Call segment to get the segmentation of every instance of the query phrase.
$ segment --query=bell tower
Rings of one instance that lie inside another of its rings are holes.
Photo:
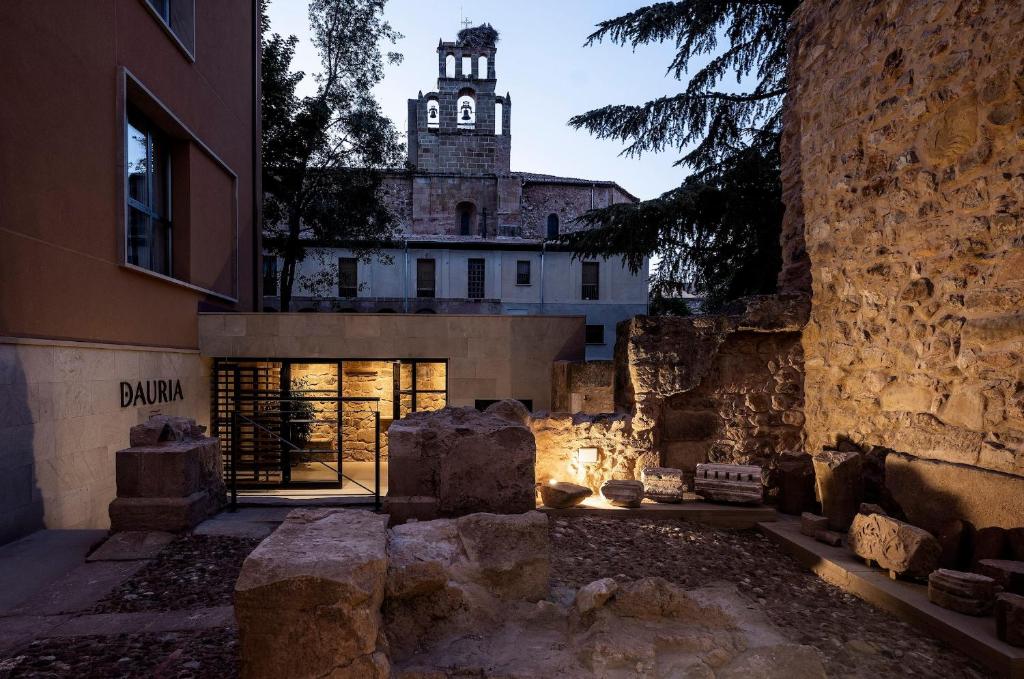
[[[496,45],[489,25],[461,31],[462,40],[451,42],[439,41],[437,49],[438,78],[436,90],[409,100],[409,119],[408,142],[409,161],[419,172],[436,172],[466,175],[489,175],[506,176],[510,174],[511,102],[509,95],[496,95]]]

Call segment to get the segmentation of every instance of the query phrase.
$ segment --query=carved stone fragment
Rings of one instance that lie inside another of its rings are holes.
[[[928,596],[930,602],[945,608],[969,615],[982,616],[991,613],[998,587],[994,579],[979,574],[943,569],[939,569],[930,574],[928,580]]]
[[[972,544],[971,559],[972,571],[982,560],[993,559],[999,559],[1003,556],[1006,545],[1006,530],[996,526],[990,526],[977,530],[972,537]]]
[[[842,543],[842,534],[834,531],[824,530],[818,530],[813,537],[818,541],[834,547],[839,547]]]
[[[761,478],[761,467],[754,465],[698,464],[696,468],[695,481],[695,492],[708,500],[736,503],[751,504],[761,503],[763,496],[763,488]]]
[[[979,562],[976,568],[977,572],[993,579],[1006,591],[1015,594],[1024,596],[1024,561],[1020,561],[997,559],[984,559]]]
[[[665,467],[648,467],[643,469],[641,476],[647,498],[660,503],[677,503],[682,502],[686,485],[683,470]]]
[[[778,507],[779,511],[787,514],[796,515],[814,506],[814,470],[810,455],[804,454],[796,455],[783,455],[777,467],[779,488]]]
[[[828,530],[828,518],[810,513],[805,512],[801,514],[801,520],[800,533],[814,538],[818,531]]]
[[[1003,593],[996,596],[995,613],[997,632],[997,638],[1013,646],[1024,647],[1024,596],[1008,593]]]
[[[828,517],[830,528],[837,530],[845,530],[858,512],[863,492],[862,459],[860,454],[853,452],[825,451],[814,454],[813,459],[817,499],[821,502],[824,515]]]
[[[614,506],[633,508],[640,507],[644,497],[644,486],[642,482],[634,480],[607,480],[602,485],[600,491],[605,500]]]
[[[866,515],[857,513],[848,532],[848,544],[851,550],[869,563],[873,562],[890,571],[890,576],[903,575],[919,578],[924,578],[937,568],[942,549],[936,539],[927,531],[896,519],[878,514]]]
[[[588,487],[566,482],[553,482],[548,484],[541,484],[540,490],[543,503],[545,507],[554,508],[569,508],[579,505],[583,500],[592,495],[592,491]]]

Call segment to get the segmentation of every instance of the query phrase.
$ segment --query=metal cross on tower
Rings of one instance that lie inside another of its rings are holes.
[[[469,29],[472,25],[472,21],[468,18],[464,18],[461,22],[464,28]]]

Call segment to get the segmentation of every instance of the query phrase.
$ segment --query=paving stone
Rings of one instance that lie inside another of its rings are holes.
[[[150,559],[154,557],[169,543],[176,537],[171,533],[158,531],[126,531],[114,534],[88,556],[86,561],[126,561]]]

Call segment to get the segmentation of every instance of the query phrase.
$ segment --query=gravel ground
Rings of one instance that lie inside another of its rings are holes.
[[[946,645],[807,572],[766,537],[755,531],[721,530],[675,521],[578,518],[552,520],[553,584],[576,588],[603,577],[626,579],[659,576],[687,588],[697,588],[715,581],[732,581],[744,595],[761,605],[769,618],[792,641],[813,646],[823,654],[830,677],[874,679],[881,677],[933,677],[937,679],[988,677],[990,672]]]
[[[0,679],[31,678],[132,679],[138,678],[155,679],[231,679],[237,676],[236,657],[237,635],[232,628],[185,632],[129,635],[117,637],[90,636],[67,638],[57,638],[34,642],[13,656],[0,661]]]
[[[552,520],[553,585],[577,588],[601,577],[632,579],[658,575],[689,589],[722,580],[736,583],[743,594],[762,606],[769,618],[794,642],[811,645],[822,651],[830,677],[846,679],[883,679],[894,677],[974,678],[991,676],[984,668],[930,637],[809,574],[765,537],[754,531],[718,530],[677,521],[578,518]],[[177,679],[214,677],[230,679],[236,676],[237,631],[229,628],[175,633],[61,638],[38,641],[0,659],[0,679],[23,677],[77,677]],[[155,560],[100,602],[92,612],[124,612],[177,610],[230,604],[233,586],[244,557],[260,540],[188,535],[169,544]]]
[[[234,585],[245,557],[260,543],[259,539],[212,536],[186,535],[168,544],[155,559],[101,600],[91,612],[98,613],[116,613],[176,610],[231,605]]]

